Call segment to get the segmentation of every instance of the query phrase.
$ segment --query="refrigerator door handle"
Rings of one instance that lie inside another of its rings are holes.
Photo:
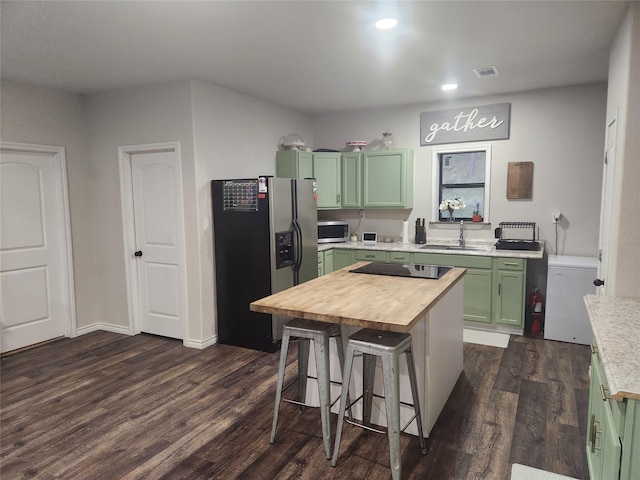
[[[294,235],[294,263],[293,267],[294,279],[294,285],[299,285],[299,273],[302,262],[302,231],[298,220],[297,218],[292,220],[293,229]]]

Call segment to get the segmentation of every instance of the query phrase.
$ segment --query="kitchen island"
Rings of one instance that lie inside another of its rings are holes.
[[[428,437],[463,368],[463,324],[462,317],[464,268],[452,268],[438,280],[354,273],[350,271],[370,262],[361,262],[250,303],[253,311],[341,324],[344,340],[359,328],[367,328],[412,333],[424,434]],[[400,369],[401,401],[411,403],[407,365],[402,360]],[[361,393],[362,363],[360,359],[356,359],[352,376],[352,399]],[[384,403],[375,397],[371,422],[385,426]],[[336,353],[332,349],[331,380],[341,380]],[[307,402],[317,406],[317,389],[312,386],[307,389]],[[413,415],[412,408],[401,406],[401,422],[403,426]],[[377,368],[375,393],[382,395],[381,368]],[[339,386],[332,386],[332,398],[339,396]],[[361,419],[360,405],[355,406],[353,415]],[[407,429],[407,433],[417,434],[415,422]],[[309,375],[314,375],[315,369],[312,358]]]

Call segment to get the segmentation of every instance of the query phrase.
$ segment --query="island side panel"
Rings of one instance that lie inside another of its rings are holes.
[[[424,432],[430,432],[441,412],[463,370],[463,357],[464,353],[463,336],[463,282],[459,281],[429,312],[428,327],[426,342],[427,349],[424,353],[426,365],[424,372],[426,390],[419,393],[428,399],[423,420]]]

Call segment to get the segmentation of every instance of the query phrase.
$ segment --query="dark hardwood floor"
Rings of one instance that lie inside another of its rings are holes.
[[[278,356],[219,344],[201,351],[183,347],[179,341],[144,334],[133,337],[104,332],[97,332],[73,339],[64,339],[4,357],[1,361],[1,426],[0,477],[4,480],[22,478],[67,479],[390,479],[387,437],[345,425],[338,467],[332,468],[324,456],[318,409],[308,409],[301,416],[292,404],[282,404],[276,444],[269,443]],[[465,369],[427,442],[428,454],[422,457],[416,437],[402,435],[403,479],[509,479],[511,463],[520,463],[577,478],[588,478],[584,450],[587,420],[589,347],[513,336],[507,349],[465,343]],[[290,351],[288,376],[294,376],[295,348]]]

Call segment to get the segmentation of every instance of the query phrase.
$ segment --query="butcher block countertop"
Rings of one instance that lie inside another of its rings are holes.
[[[459,281],[465,276],[466,268],[453,268],[438,280],[353,273],[349,271],[371,262],[360,262],[353,265],[309,281],[251,303],[249,308],[253,311],[374,329],[401,332],[409,332],[416,323]]]
[[[612,397],[615,401],[621,401],[626,398],[640,400],[640,354],[638,350],[640,343],[640,298],[630,298],[606,296],[586,295],[584,299],[592,328],[595,341]]]

